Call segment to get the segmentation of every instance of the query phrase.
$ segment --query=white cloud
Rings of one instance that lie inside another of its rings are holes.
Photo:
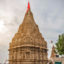
[[[49,44],[49,43],[52,39],[54,42],[55,43],[58,37],[58,35],[64,32],[64,27],[63,29],[64,25],[64,6],[63,8],[64,4],[64,0],[39,0],[41,1],[37,0],[30,0],[31,8],[32,11],[36,22],[38,25],[40,30],[43,35],[43,36],[48,43]],[[0,52],[1,50],[0,56],[1,54],[0,58],[2,58],[1,62],[2,62],[7,58],[8,54],[7,50],[8,48],[9,42],[10,42],[15,33],[16,33],[19,26],[22,22],[24,17],[25,11],[26,13],[27,5],[28,0],[12,0],[14,1],[8,0],[0,0],[0,20],[3,19],[4,20],[3,23],[5,24],[1,24],[3,27],[4,31],[4,33],[2,29],[0,29],[2,33],[0,33]],[[51,45],[49,45],[48,46],[50,50]],[[3,53],[6,51],[6,52],[4,55]],[[7,48],[5,48],[5,51],[4,48],[4,47],[7,47]],[[6,56],[4,59],[5,54]]]

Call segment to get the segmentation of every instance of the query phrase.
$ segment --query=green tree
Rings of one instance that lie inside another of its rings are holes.
[[[56,44],[56,50],[59,55],[64,55],[64,34],[61,35],[60,34],[58,40]]]

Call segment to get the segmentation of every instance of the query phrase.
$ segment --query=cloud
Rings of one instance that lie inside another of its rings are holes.
[[[30,0],[31,9],[33,13],[35,21],[38,25],[40,30],[40,31],[45,39],[48,43],[48,45],[49,51],[50,49],[49,54],[50,57],[50,50],[51,52],[50,47],[51,49],[52,45],[49,45],[49,44],[52,39],[54,43],[55,43],[58,37],[58,35],[63,33],[64,32],[63,28],[64,30],[63,26],[64,28],[64,6],[63,8],[64,4],[64,0],[39,0],[41,1],[37,0]],[[24,17],[27,7],[28,0],[12,0],[14,1],[8,0],[0,0],[0,20],[2,19],[4,23],[4,29],[6,29],[5,31],[3,30],[1,31],[0,36],[0,52],[1,50],[0,55],[1,55],[0,58],[2,58],[1,62],[4,62],[7,57],[8,57],[8,53],[7,51],[9,44],[9,43],[12,39],[14,35],[18,30],[19,25],[22,23]],[[6,52],[4,55],[3,53],[6,51]],[[4,48],[5,46],[5,50]]]

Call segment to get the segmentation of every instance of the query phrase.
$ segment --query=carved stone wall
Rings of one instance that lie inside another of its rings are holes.
[[[21,47],[23,48],[13,49],[13,51],[9,50],[11,51],[10,54],[9,60],[10,62],[8,63],[13,64],[25,64],[26,62],[30,64],[35,64],[33,63],[37,64],[47,64],[47,55],[48,54],[44,53],[43,49],[38,48],[40,47],[33,48],[35,47]],[[45,60],[45,63],[44,62]]]

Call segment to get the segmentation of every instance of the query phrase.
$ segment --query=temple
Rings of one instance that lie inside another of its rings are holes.
[[[52,48],[51,57],[49,58],[53,58],[56,57],[56,53],[54,45]]]
[[[13,38],[10,44],[9,49],[9,64],[47,64],[48,60],[47,55],[47,49],[48,51],[47,47],[47,43],[42,36],[42,35],[39,30],[38,26],[35,22],[33,16],[33,15],[30,8],[30,3],[28,3],[28,7],[23,21],[21,25],[19,27],[18,31]]]

